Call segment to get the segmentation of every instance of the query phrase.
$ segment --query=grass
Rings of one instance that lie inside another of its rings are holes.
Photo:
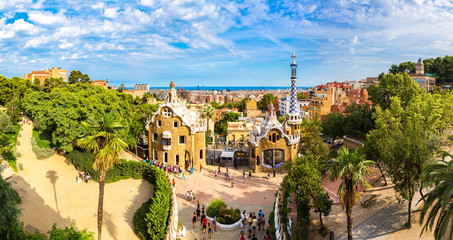
[[[19,133],[21,126],[22,125],[16,124],[14,127],[15,132],[6,134],[9,139],[12,143],[13,148],[11,151],[4,153],[3,154],[9,164],[14,171],[17,172],[18,170],[16,163],[16,158],[15,153],[16,151],[17,137]]]
[[[51,137],[47,134],[45,132],[41,132],[41,133],[37,130],[33,129],[33,137],[35,138],[37,145],[41,148],[51,148]]]

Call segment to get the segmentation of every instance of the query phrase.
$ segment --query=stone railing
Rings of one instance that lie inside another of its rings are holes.
[[[282,216],[280,214],[281,211],[283,211],[283,199],[285,195],[286,191],[284,186],[283,185],[283,181],[277,192],[277,194],[275,204],[274,217],[275,231],[275,235],[277,240],[290,240],[291,238],[290,234],[291,228],[291,221],[289,217],[288,218],[288,223],[286,223]]]
[[[178,222],[178,214],[177,201],[176,197],[175,188],[172,188],[172,193],[170,199],[171,199],[170,210],[169,214],[168,223],[165,236],[164,235],[164,240],[177,240],[175,239],[182,237],[177,235],[179,235]],[[170,180],[168,180],[169,182],[170,184]]]
[[[222,224],[217,222],[217,229],[223,230],[226,231],[231,231],[237,229],[239,229],[241,224],[241,220],[240,220],[235,223],[231,224]],[[208,216],[207,215],[208,222],[212,222],[213,218]]]
[[[344,136],[343,139],[343,141],[344,147],[348,149],[349,150],[353,150],[358,148],[364,145],[364,143],[359,140],[352,138],[348,136]]]

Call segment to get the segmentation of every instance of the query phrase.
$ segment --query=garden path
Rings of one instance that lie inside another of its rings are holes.
[[[21,144],[17,150],[23,155],[16,161],[23,165],[23,171],[19,171],[16,175],[8,180],[20,195],[22,199],[21,208],[23,208],[23,215],[20,220],[24,222],[24,227],[31,226],[46,234],[54,222],[59,227],[65,227],[75,222],[79,229],[87,228],[94,233],[97,239],[97,211],[99,184],[93,181],[88,183],[76,183],[77,170],[71,165],[66,165],[64,157],[56,154],[47,159],[38,160],[31,147],[32,125],[24,124],[19,140]],[[132,219],[135,212],[153,193],[153,186],[144,180],[135,180],[129,179],[105,185],[105,191],[104,204],[103,239],[138,239],[134,233]]]

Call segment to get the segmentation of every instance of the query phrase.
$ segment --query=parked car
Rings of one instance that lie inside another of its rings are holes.
[[[225,150],[225,152],[234,152],[235,150],[233,148],[229,147],[228,146]]]
[[[324,139],[324,142],[328,144],[331,144],[332,143],[331,139]]]

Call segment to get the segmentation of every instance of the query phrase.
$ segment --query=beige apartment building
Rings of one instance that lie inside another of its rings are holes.
[[[50,69],[46,68],[42,71],[33,71],[30,73],[24,75],[23,79],[28,79],[33,83],[35,79],[39,80],[41,85],[43,84],[46,79],[55,78],[60,78],[64,81],[66,82],[68,81],[67,70],[62,69],[60,68],[54,67]]]
[[[97,80],[91,81],[91,83],[90,84],[94,86],[101,86],[106,89],[108,89],[108,77],[107,80]]]
[[[184,166],[186,162],[192,167],[197,168],[201,165],[205,164],[206,153],[205,144],[205,133],[207,128],[206,119],[201,119],[196,112],[189,110],[182,101],[178,98],[173,80],[170,85],[171,88],[164,103],[160,105],[158,110],[147,123],[147,128],[149,132],[149,158],[168,165],[179,165]]]
[[[316,88],[314,92],[314,97],[313,95],[312,100],[309,104],[309,108],[308,110],[310,119],[322,119],[329,114],[331,110],[331,106],[335,104],[335,98],[336,88],[332,87],[329,87],[325,88]]]
[[[430,91],[434,90],[435,82],[436,79],[434,75],[430,74],[426,74],[424,71],[424,66],[423,62],[420,58],[416,64],[416,73],[414,74],[410,74],[411,79],[416,82],[417,82],[420,88],[424,88],[428,91]]]

